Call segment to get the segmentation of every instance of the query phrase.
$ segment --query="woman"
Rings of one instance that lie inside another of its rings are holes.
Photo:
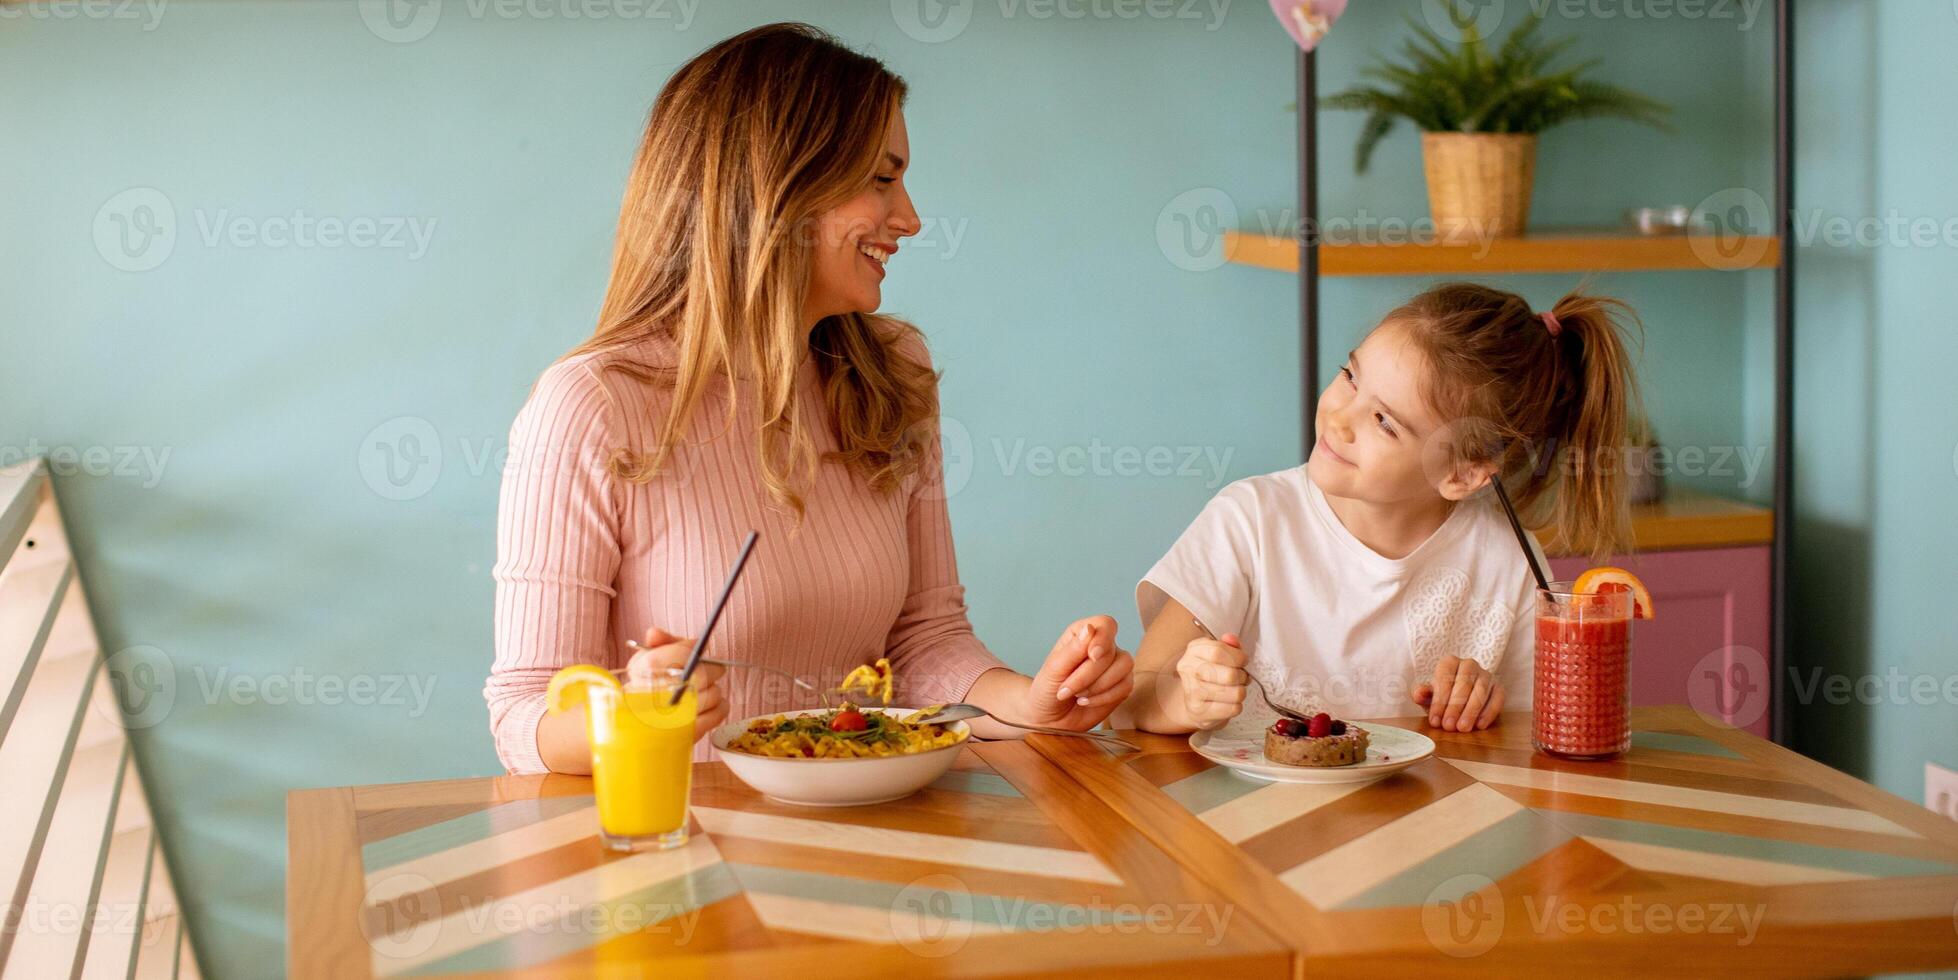
[[[826,688],[854,666],[889,657],[906,704],[970,701],[1007,720],[1084,730],[1099,724],[1130,693],[1132,664],[1106,615],[1070,624],[1034,678],[1012,672],[976,639],[967,620],[943,496],[936,377],[916,329],[877,314],[886,261],[921,225],[903,184],[910,151],[901,108],[905,84],[880,64],[803,25],[768,25],[721,42],[677,71],[657,98],[624,198],[610,284],[594,335],[546,371],[513,425],[499,516],[495,661],[485,691],[498,753],[511,772],[589,772],[589,750],[582,713],[546,714],[543,695],[551,674],[572,662],[617,667],[627,638],[646,634],[631,671],[681,663],[748,528],[763,535],[710,645],[718,656],[785,669]],[[807,704],[765,672],[700,669],[697,738],[724,720]],[[1018,731],[981,720],[976,734],[1006,738]]]

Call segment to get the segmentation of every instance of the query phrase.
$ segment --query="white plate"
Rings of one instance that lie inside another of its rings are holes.
[[[1248,776],[1270,781],[1300,783],[1341,783],[1370,781],[1401,771],[1433,755],[1436,745],[1429,737],[1413,731],[1379,724],[1361,724],[1370,736],[1367,757],[1352,765],[1336,767],[1310,767],[1285,765],[1269,761],[1264,755],[1262,729],[1254,737],[1233,737],[1222,731],[1193,733],[1189,741],[1191,748],[1204,758]]]

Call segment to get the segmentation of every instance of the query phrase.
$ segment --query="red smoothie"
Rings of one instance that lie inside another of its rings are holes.
[[[1540,615],[1536,624],[1536,658],[1534,672],[1534,744],[1539,750],[1558,755],[1583,758],[1607,757],[1629,750],[1628,678],[1629,658],[1629,618],[1562,618]]]

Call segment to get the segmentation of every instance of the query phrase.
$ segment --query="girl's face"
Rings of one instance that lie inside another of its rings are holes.
[[[898,250],[898,240],[918,233],[921,223],[903,182],[910,154],[903,112],[894,110],[887,128],[878,168],[869,184],[855,196],[817,219],[810,281],[804,304],[804,322],[811,325],[825,316],[874,312],[881,304],[881,285],[886,273],[884,264]]]
[[[1429,370],[1424,359],[1409,342],[1403,327],[1391,322],[1377,327],[1351,355],[1320,396],[1315,417],[1319,438],[1308,460],[1308,474],[1325,494],[1380,504],[1437,502],[1437,498],[1462,499],[1481,485],[1476,475],[1449,472],[1446,435],[1426,400]]]

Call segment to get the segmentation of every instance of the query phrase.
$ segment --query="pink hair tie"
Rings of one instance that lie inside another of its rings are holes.
[[[1560,335],[1562,328],[1560,321],[1553,312],[1545,311],[1539,315],[1547,331],[1553,338]]]

